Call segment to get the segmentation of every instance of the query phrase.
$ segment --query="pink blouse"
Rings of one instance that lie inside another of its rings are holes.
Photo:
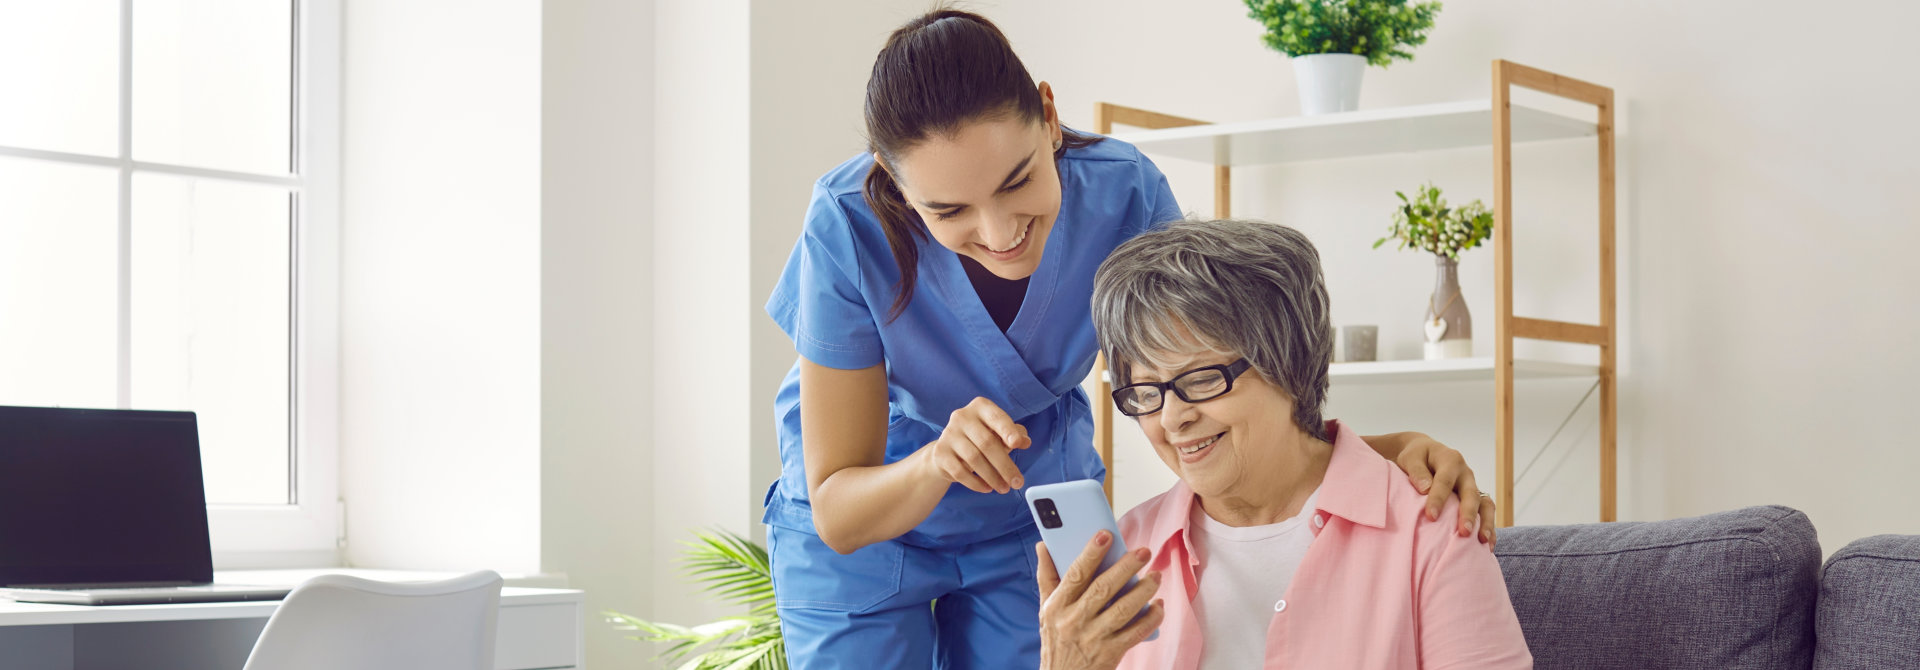
[[[1285,594],[1277,601],[1266,634],[1265,669],[1421,669],[1466,668],[1484,670],[1532,667],[1532,660],[1508,595],[1500,568],[1490,549],[1472,537],[1456,536],[1457,500],[1449,502],[1436,522],[1424,519],[1424,498],[1407,481],[1405,473],[1372,450],[1349,428],[1330,420],[1335,446],[1311,521],[1316,536]],[[1127,547],[1148,546],[1154,554],[1148,569],[1161,571],[1166,614],[1158,639],[1132,648],[1119,666],[1124,670],[1198,669],[1204,646],[1192,601],[1205,568],[1195,553],[1187,530],[1196,495],[1182,482],[1134,508],[1119,522]]]

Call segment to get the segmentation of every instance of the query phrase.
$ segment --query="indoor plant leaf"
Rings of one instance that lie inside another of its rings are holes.
[[[719,600],[747,607],[749,613],[689,627],[648,621],[615,612],[607,612],[608,621],[620,629],[642,632],[630,638],[669,645],[659,658],[681,662],[681,670],[786,670],[787,663],[779,619],[776,614],[769,558],[763,546],[727,531],[697,532],[693,541],[683,541],[682,572]]]

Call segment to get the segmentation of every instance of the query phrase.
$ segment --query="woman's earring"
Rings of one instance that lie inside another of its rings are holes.
[[[1053,149],[1056,151],[1060,150],[1062,144],[1062,140],[1056,139],[1053,143]]]

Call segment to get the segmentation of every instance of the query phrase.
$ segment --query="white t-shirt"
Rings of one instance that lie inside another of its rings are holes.
[[[1190,525],[1193,547],[1203,568],[1193,605],[1203,636],[1200,670],[1243,670],[1263,667],[1266,654],[1266,634],[1277,607],[1315,536],[1307,522],[1316,509],[1317,488],[1297,516],[1272,524],[1248,527],[1231,527],[1209,518],[1197,502],[1192,506]]]

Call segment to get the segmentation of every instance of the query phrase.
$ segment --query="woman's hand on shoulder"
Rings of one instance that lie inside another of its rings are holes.
[[[1041,627],[1041,668],[1048,670],[1105,670],[1117,667],[1127,651],[1147,638],[1165,618],[1164,603],[1156,599],[1149,602],[1161,581],[1158,571],[1144,576],[1131,590],[1121,593],[1130,578],[1147,565],[1149,553],[1144,547],[1131,551],[1105,572],[1095,574],[1113,538],[1101,530],[1071,565],[1064,577],[1058,575],[1044,542],[1036,545],[1039,566],[1037,577],[1042,600],[1039,616]],[[1151,608],[1136,621],[1134,617],[1143,608]]]
[[[949,421],[936,441],[925,446],[919,452],[929,477],[959,484],[979,493],[995,492],[1004,493],[1024,487],[1023,477],[1009,455],[1012,450],[1028,448],[1031,444],[1026,428],[1016,422],[1003,410],[986,398],[975,398],[972,402],[950,414]]]
[[[1416,489],[1427,496],[1425,515],[1436,522],[1448,499],[1457,496],[1462,502],[1456,522],[1456,534],[1464,538],[1473,532],[1476,522],[1480,522],[1479,540],[1491,548],[1497,541],[1494,521],[1497,506],[1494,500],[1479,489],[1474,474],[1461,453],[1421,433],[1408,432],[1393,435],[1403,445],[1393,461],[1406,472]]]

